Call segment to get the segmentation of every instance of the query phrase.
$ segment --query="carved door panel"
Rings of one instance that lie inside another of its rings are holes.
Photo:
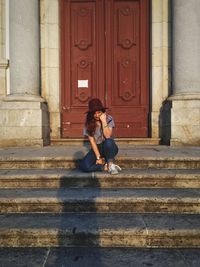
[[[88,100],[93,97],[97,97],[104,99],[105,92],[104,81],[105,81],[104,72],[104,26],[100,23],[104,22],[104,1],[85,1],[81,0],[77,1],[63,0],[61,6],[62,30],[62,38],[61,42],[62,48],[62,55],[61,59],[62,63],[62,137],[82,137],[82,130],[85,118],[85,113],[87,109]]]
[[[62,40],[61,40],[62,52],[62,137],[81,137],[83,125],[87,109],[88,99],[95,97],[99,97],[106,106],[109,107],[109,112],[114,118],[116,125],[115,136],[120,137],[148,137],[148,103],[149,99],[148,88],[148,6],[148,0],[134,0],[126,1],[104,0],[89,1],[81,0],[77,1],[69,0],[61,0],[61,16],[62,20],[61,24]]]
[[[116,125],[115,134],[119,137],[148,137],[148,111],[149,113],[148,74],[149,69],[148,62],[148,1],[140,0],[136,1],[108,1],[106,11],[106,21],[108,36],[107,34],[106,47],[106,51],[107,68],[111,71],[107,71],[106,82],[107,80],[107,104],[110,108],[115,119]],[[109,51],[112,51],[112,55],[109,58]]]

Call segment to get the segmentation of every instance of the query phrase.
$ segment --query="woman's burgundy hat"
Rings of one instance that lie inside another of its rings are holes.
[[[88,108],[89,108],[88,112],[94,112],[104,110],[107,108],[105,107],[104,107],[101,101],[99,100],[101,99],[95,98],[94,98],[90,100],[88,104]]]

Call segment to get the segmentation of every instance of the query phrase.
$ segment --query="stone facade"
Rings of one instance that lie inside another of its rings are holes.
[[[8,146],[41,145],[39,146],[49,144],[49,123],[47,105],[44,100],[40,95],[40,40],[39,7],[39,2],[34,0],[27,1],[21,0],[13,0],[11,1],[1,1],[1,18],[3,22],[2,24],[4,27],[0,34],[7,40],[7,45],[3,42],[1,46],[1,54],[2,62],[5,62],[2,68],[4,71],[2,77],[4,87],[1,88],[0,119],[0,146]],[[6,65],[6,57],[9,56],[9,66]],[[6,66],[9,68],[9,75],[6,70]],[[5,51],[9,49],[9,53]],[[9,79],[9,83],[5,82]]]
[[[14,38],[11,27],[12,21],[12,16],[8,14],[11,7],[7,3],[14,5],[16,0],[8,1],[0,0],[0,70],[0,145],[32,145],[37,144],[41,145],[48,144],[50,138],[60,138],[61,127],[60,112],[60,94],[61,90],[60,81],[60,35],[59,0],[49,0],[31,1],[34,6],[39,5],[40,11],[40,26],[40,61],[38,58],[40,78],[37,87],[34,92],[28,86],[28,81],[21,90],[23,94],[19,95],[14,88],[16,83],[13,79],[12,64],[8,65],[8,59],[12,61],[12,53],[7,53],[6,50],[12,51],[12,45],[8,43],[9,39],[5,37],[10,33],[10,39]],[[184,18],[186,10],[190,10],[189,13],[193,27],[189,29],[196,37],[198,28],[195,24],[199,25],[193,18],[192,12],[199,13],[198,9],[199,5],[198,0],[186,1],[188,0],[151,0],[151,38],[150,51],[151,55],[150,82],[151,93],[150,138],[161,138],[162,143],[174,145],[199,145],[200,141],[200,113],[199,82],[195,76],[188,76],[188,82],[190,78],[197,81],[195,91],[191,88],[187,86],[187,96],[181,92],[182,98],[177,90],[177,82],[183,73],[177,70],[177,65],[174,66],[174,59],[182,58],[177,53],[180,39],[173,38],[173,43],[171,37],[177,30],[181,33],[181,22],[183,31],[188,26],[182,20],[180,13]],[[191,69],[190,62],[194,57],[198,58],[199,52],[198,48],[187,57],[188,72]],[[173,13],[176,12],[176,21],[174,18]],[[22,4],[24,0],[16,1]],[[186,46],[185,51],[191,48]],[[174,76],[171,80],[171,72]],[[196,65],[198,71],[199,65]],[[177,25],[177,20],[180,21]],[[39,35],[39,28],[37,24],[38,30]]]

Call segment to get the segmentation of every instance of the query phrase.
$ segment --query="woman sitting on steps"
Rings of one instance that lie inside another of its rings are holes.
[[[101,171],[106,171],[112,174],[118,174],[121,169],[118,165],[114,164],[114,159],[118,152],[118,148],[112,136],[113,129],[115,126],[112,116],[106,114],[106,108],[102,106],[102,102],[98,98],[94,98],[89,101],[88,105],[89,109],[87,113],[85,125],[84,130],[84,135],[87,136],[90,142],[91,148],[84,158],[80,161],[80,169],[86,172]]]

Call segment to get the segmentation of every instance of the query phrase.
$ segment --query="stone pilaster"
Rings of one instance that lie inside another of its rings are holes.
[[[44,100],[40,95],[40,36],[39,13],[39,0],[9,0],[9,53],[10,57],[9,61],[10,75],[10,94],[6,96],[0,106],[0,146],[25,145],[43,145],[49,143],[49,123],[47,105]]]
[[[170,95],[168,90],[170,81],[169,82],[170,65],[171,43],[171,39],[169,34],[169,30],[171,27],[171,23],[170,0],[151,0],[152,7],[151,9],[152,13],[151,17],[152,19],[151,34],[152,38],[151,49],[152,54],[151,65],[152,80],[151,87],[151,101],[152,105],[151,112],[151,137],[155,138],[159,138],[166,139],[162,134],[166,135],[169,127],[168,122],[166,119],[166,106],[162,103]]]
[[[200,39],[199,29],[200,21],[200,0],[173,0],[172,3],[173,20],[172,29],[173,33],[172,42],[173,51],[172,74],[172,81],[173,95],[168,99],[172,102],[171,117],[171,145],[200,145],[200,67],[200,45],[199,47]]]
[[[60,71],[61,71],[60,64],[60,32],[61,34],[60,27],[59,6],[60,0],[40,0],[40,15],[41,37],[41,58],[42,90],[42,95],[48,102],[50,117],[51,139],[55,138],[56,139],[61,137],[61,131],[60,108],[60,94],[61,90]]]
[[[5,0],[1,0],[0,3],[0,101],[6,94],[6,70],[8,66],[8,61],[5,56],[5,36],[6,38],[5,31]]]

